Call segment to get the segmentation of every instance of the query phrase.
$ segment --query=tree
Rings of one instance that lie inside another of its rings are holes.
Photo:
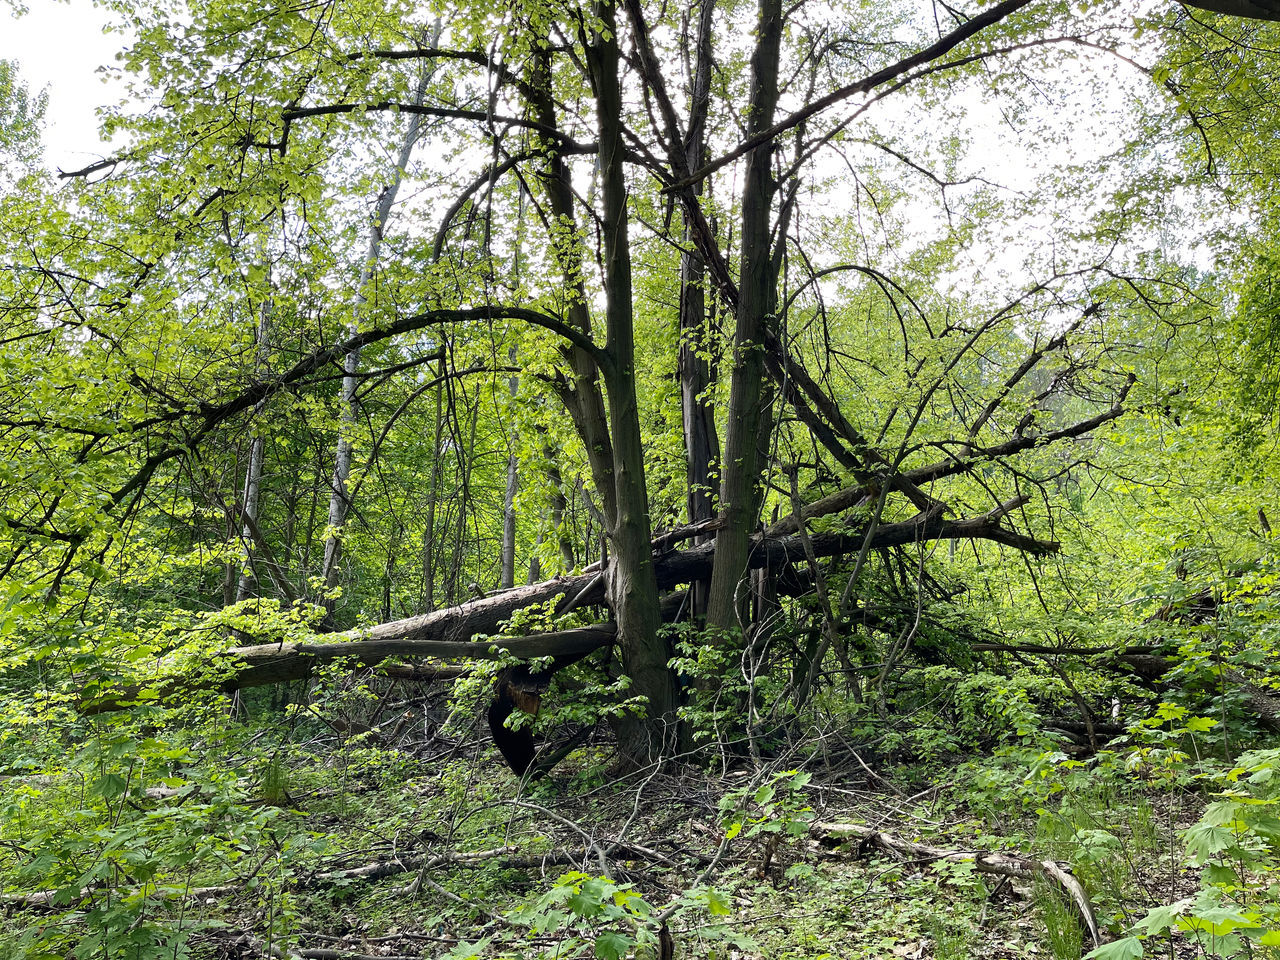
[[[608,561],[574,589],[610,609],[623,670],[648,713],[618,723],[626,751],[639,761],[665,756],[674,742],[679,693],[659,590],[708,580],[704,614],[726,649],[746,649],[768,633],[767,595],[749,604],[750,570],[806,567],[792,588],[822,593],[826,640],[812,652],[808,676],[854,614],[876,551],[938,539],[975,538],[1042,555],[1056,545],[1008,525],[1015,516],[1034,527],[1053,518],[1052,481],[1075,463],[1042,459],[1046,447],[1078,443],[1121,417],[1135,381],[1131,348],[1111,344],[1112,317],[1178,309],[1179,264],[1145,255],[1128,212],[1056,231],[1006,278],[983,281],[976,262],[998,230],[1019,230],[1036,217],[969,174],[950,133],[914,148],[895,135],[896,115],[871,119],[883,102],[906,113],[981,93],[1021,111],[1033,88],[1099,48],[1124,54],[1131,27],[1060,5],[1006,0],[975,12],[855,9],[838,25],[821,11],[760,0],[749,31],[736,4],[704,4],[688,19],[632,0],[586,6],[450,7],[431,42],[412,3],[249,11],[195,2],[179,26],[166,11],[137,6],[127,67],[160,98],[154,113],[111,121],[134,136],[121,156],[72,174],[75,208],[48,197],[42,227],[14,238],[3,315],[15,353],[2,385],[7,444],[26,459],[4,479],[5,574],[50,597],[121,563],[141,515],[176,531],[181,516],[221,505],[224,533],[185,524],[186,549],[209,547],[244,529],[269,567],[301,597],[338,583],[338,528],[359,516],[348,437],[361,430],[365,477],[394,461],[401,470],[380,494],[387,524],[359,565],[385,582],[382,617],[390,617],[394,559],[406,527],[395,501],[426,496],[432,504],[420,533],[426,591],[412,607],[432,608],[444,447],[456,457],[463,494],[481,469],[505,480],[507,460],[487,465],[478,451],[516,350],[538,458],[558,451],[556,497],[568,489],[606,541]],[[289,409],[340,451],[331,484],[314,456],[305,471],[330,518],[266,532],[223,466],[231,432]],[[650,482],[658,378],[681,378],[686,487],[669,497]],[[451,506],[454,568],[495,569],[497,552],[483,548],[502,511],[470,496]],[[714,547],[697,545],[664,566],[655,555],[655,502],[682,502],[694,537],[706,537],[714,474],[719,474]],[[431,464],[417,471],[394,451],[412,442],[395,427],[434,399]],[[492,627],[506,600],[428,615],[466,635]],[[420,200],[395,238],[382,235],[401,173]],[[370,256],[351,210],[380,195]],[[421,161],[384,155],[409,118]],[[857,190],[830,186],[824,163],[844,163]],[[428,620],[409,620],[378,635],[412,636]],[[1061,204],[1085,208],[1078,185],[1062,187]],[[928,183],[938,205],[929,209],[907,179]],[[509,600],[564,593],[550,583]],[[875,226],[847,228],[865,204]],[[553,398],[569,416],[571,435],[550,411]],[[711,334],[715,317],[733,315],[733,329]],[[161,504],[172,493],[187,505],[166,515]],[[314,409],[337,403],[340,427]],[[354,592],[347,619],[368,619]],[[894,225],[920,211],[925,230]],[[272,336],[259,332],[269,302]]]
[[[5,108],[5,118],[0,124],[0,177],[7,188],[23,173],[28,171],[36,164],[40,151],[40,127],[47,104],[47,95],[42,92],[33,96],[21,79],[18,65],[12,61],[0,60],[0,102]]]

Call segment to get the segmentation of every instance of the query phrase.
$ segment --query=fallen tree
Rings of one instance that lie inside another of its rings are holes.
[[[222,688],[228,690],[307,679],[322,665],[340,662],[367,668],[392,659],[438,660],[557,657],[575,659],[613,643],[617,626],[611,622],[581,628],[513,638],[493,638],[514,614],[533,605],[553,602],[555,614],[606,604],[606,576],[602,570],[588,570],[584,573],[506,590],[449,608],[335,636],[334,642],[256,644],[230,648],[213,663],[206,661],[185,670],[181,676],[165,677],[83,700],[82,712],[96,713],[119,709],[137,701],[140,694],[153,701],[196,689]],[[853,554],[867,546],[880,549],[939,539],[986,539],[1039,555],[1055,552],[1059,545],[1024,535],[1001,524],[1002,518],[1026,500],[1020,497],[976,518],[947,520],[939,506],[909,519],[841,533],[817,533],[808,538],[818,558]],[[653,558],[659,586],[666,591],[708,577],[714,562],[713,541],[687,550],[668,550]],[[768,531],[753,538],[750,567],[781,572],[805,559],[805,547],[801,536],[772,536]],[[679,596],[663,600],[665,621],[680,616]],[[658,537],[654,546],[660,551],[680,536],[669,532]],[[446,679],[444,675],[427,670],[420,679]]]
[[[480,642],[405,638],[309,643],[294,642],[236,647],[224,652],[225,662],[208,664],[208,671],[161,679],[147,686],[136,684],[107,696],[87,699],[80,705],[83,713],[94,714],[126,708],[141,700],[163,699],[194,690],[220,688],[226,691],[311,678],[319,667],[340,662],[356,667],[378,666],[390,659],[412,658],[490,660],[511,656],[521,659],[581,656],[613,643],[617,626],[607,623],[593,626],[523,637]],[[393,665],[382,668],[392,678],[425,681],[454,679],[463,672],[451,665],[422,666],[411,668]]]
[[[976,652],[1008,653],[1021,656],[1044,657],[1090,657],[1101,668],[1117,668],[1128,671],[1147,684],[1157,685],[1180,664],[1177,659],[1159,654],[1159,648],[1145,645],[1104,648],[1079,648],[991,643],[972,644],[970,649]],[[1221,683],[1230,682],[1242,693],[1244,704],[1265,728],[1274,732],[1280,732],[1280,700],[1245,675],[1240,668],[1217,663],[1214,668]]]

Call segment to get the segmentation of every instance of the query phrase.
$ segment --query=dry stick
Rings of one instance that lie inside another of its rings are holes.
[[[817,839],[857,838],[861,847],[874,846],[900,858],[943,860],[954,862],[972,862],[978,872],[1007,877],[1025,878],[1044,877],[1059,886],[1072,901],[1095,946],[1101,946],[1103,941],[1091,904],[1081,883],[1069,872],[1069,868],[1050,860],[1036,860],[1025,856],[993,852],[949,850],[903,840],[893,835],[865,825],[822,821],[811,824],[810,834]]]
[[[232,941],[231,946],[242,946],[251,948],[260,954],[280,960],[418,960],[407,955],[393,956],[389,955],[380,957],[329,948],[292,948],[284,949],[273,945],[269,946],[258,938],[247,934]]]
[[[297,878],[286,885],[290,889],[306,889],[325,883],[358,880],[372,881],[415,871],[425,871],[440,867],[466,867],[477,866],[490,860],[504,858],[507,865],[524,865],[525,861],[518,856],[519,850],[512,845],[475,851],[442,853],[431,857],[381,860],[357,867],[331,870]],[[243,891],[245,882],[260,871],[261,865],[234,883],[163,892],[168,895],[185,899],[232,895]],[[0,894],[0,908],[40,908],[50,905],[57,891],[50,890],[26,894]],[[541,855],[530,855],[529,863],[577,864],[594,851],[590,846],[581,851],[558,848]],[[650,853],[645,848],[628,844],[627,849],[643,855]],[[86,898],[95,891],[91,888],[80,890],[80,899]]]
[[[850,752],[855,760],[862,769],[872,778],[885,786],[900,798],[905,799],[904,794],[892,783],[871,769],[864,761],[857,751],[851,750]]]
[[[512,806],[532,811],[561,823],[580,835],[583,839],[587,849],[595,854],[603,876],[609,880],[613,879],[609,870],[608,861],[605,853],[590,835],[574,822],[540,805],[528,801],[516,799],[506,802]]]
[[[652,768],[634,791],[634,801],[630,815],[618,831],[615,840],[609,844],[604,853],[611,857],[615,851],[625,844],[625,837],[640,814],[641,802],[645,789],[659,774],[663,769],[662,765],[654,764]]]
[[[890,484],[887,478],[879,490],[873,512],[869,522],[850,577],[840,601],[840,609],[842,614],[848,613],[855,584],[865,563],[886,502]],[[815,652],[806,675],[799,690],[795,692],[794,700],[795,704],[803,704],[807,698],[819,671],[830,643],[825,637]],[[806,531],[804,542],[811,544]],[[803,529],[802,519],[797,525]]]
[[[702,886],[713,874],[726,854],[734,836],[728,831],[724,831],[714,855],[710,859],[703,870],[689,887],[690,889]],[[678,898],[654,918],[653,922],[659,926],[665,926],[680,906],[681,900]],[[761,769],[757,771],[747,785],[745,789],[749,791],[753,790],[763,782],[765,770]]]
[[[915,616],[910,627],[898,636],[884,656],[884,664],[881,670],[876,684],[877,702],[882,712],[885,710],[886,704],[884,689],[885,680],[899,659],[906,653],[919,629],[923,611],[924,589],[924,565],[926,557],[926,550],[922,548],[919,552],[919,565],[917,577]]]

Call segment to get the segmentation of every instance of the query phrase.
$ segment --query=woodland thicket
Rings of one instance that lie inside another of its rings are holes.
[[[455,0],[103,0],[121,30],[114,102],[99,111],[113,153],[75,170],[40,150],[45,97],[0,61],[0,857],[0,958],[722,957],[1280,956],[1280,820],[1272,774],[1280,765],[1280,558],[1276,546],[1280,373],[1280,9],[1263,2],[795,3],[518,2],[501,7]]]

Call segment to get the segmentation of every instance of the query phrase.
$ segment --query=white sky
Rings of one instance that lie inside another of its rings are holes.
[[[103,33],[109,16],[94,6],[91,0],[25,0],[30,12],[17,18],[7,6],[0,3],[0,58],[19,62],[23,79],[33,92],[46,88],[49,96],[44,139],[48,166],[70,170],[82,167],[105,155],[109,149],[99,138],[95,106],[117,100],[119,88],[105,81],[100,68],[114,66],[116,54],[128,41],[119,33]]]
[[[47,89],[49,97],[44,138],[46,166],[70,171],[88,165],[111,151],[99,138],[95,107],[120,99],[123,85],[108,81],[117,54],[131,39],[125,35],[105,30],[111,17],[91,0],[25,0],[30,12],[17,18],[4,0],[0,0],[0,58],[17,61],[23,78],[31,90]],[[999,115],[986,116],[982,102],[975,102],[967,115],[980,130],[985,126],[991,135],[975,137],[975,147],[961,165],[963,173],[982,173],[1010,186],[1027,187],[1045,158],[1020,154],[1016,138],[1009,138]],[[1117,102],[1110,104],[1093,103],[1094,115],[1095,126],[1088,136],[1069,137],[1070,151],[1102,156],[1116,147],[1123,123],[1117,123],[1112,129],[1096,128],[1097,116],[1127,117],[1123,83],[1102,89]],[[1098,56],[1086,59],[1083,71],[1123,76],[1127,73],[1114,61]],[[1020,244],[1011,249],[988,251],[987,260],[993,264],[1015,267]],[[896,100],[877,107],[876,114],[894,114]],[[1063,104],[1056,105],[1063,122],[1071,123]],[[903,119],[909,124],[921,119],[914,114]],[[1075,126],[1076,135],[1085,127]]]

